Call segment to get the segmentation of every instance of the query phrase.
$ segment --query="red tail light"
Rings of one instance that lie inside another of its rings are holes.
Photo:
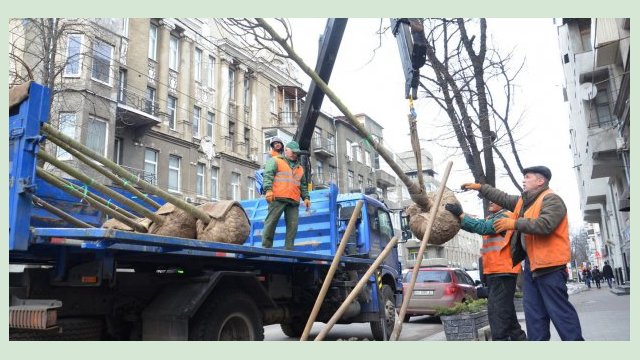
[[[459,289],[458,288],[457,286],[453,284],[448,284],[444,291],[445,296],[446,295],[453,295],[457,293]]]

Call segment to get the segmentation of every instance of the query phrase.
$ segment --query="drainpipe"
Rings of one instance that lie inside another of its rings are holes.
[[[342,189],[340,185],[340,175],[339,177],[340,169],[340,157],[338,153],[338,142],[339,144],[338,137],[336,121],[335,117],[332,116],[332,120],[334,132],[334,137],[335,141],[334,146],[335,146],[336,168],[336,175],[335,175],[338,188],[338,189]]]

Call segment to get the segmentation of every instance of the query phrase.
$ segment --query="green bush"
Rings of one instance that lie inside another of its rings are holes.
[[[455,303],[453,307],[436,307],[436,315],[439,316],[455,315],[465,313],[473,313],[481,311],[485,309],[487,304],[487,299],[483,298],[470,301],[460,303],[460,302]]]

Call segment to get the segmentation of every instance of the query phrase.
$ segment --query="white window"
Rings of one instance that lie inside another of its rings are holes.
[[[197,163],[196,176],[196,195],[199,196],[204,196],[204,191],[205,169],[205,165],[201,163]]]
[[[240,174],[233,172],[232,171],[231,182],[231,187],[232,195],[231,193],[232,200],[241,200],[240,189]]]
[[[215,59],[212,55],[208,57],[207,76],[207,85],[211,88],[215,87],[214,86],[214,75],[215,63]]]
[[[194,107],[192,123],[192,136],[198,138],[200,137],[200,128],[201,114],[201,110],[199,107],[195,106]]]
[[[248,178],[247,187],[248,195],[248,199],[254,199],[255,197],[255,179],[250,177]]]
[[[348,189],[349,191],[354,188],[354,172],[350,170],[348,172]]]
[[[365,164],[370,167],[371,165],[371,155],[368,150],[364,152],[365,160]]]
[[[87,131],[85,140],[85,144],[88,148],[101,155],[106,157],[107,145],[108,126],[107,121],[91,116],[88,119],[86,127]]]
[[[157,50],[157,40],[158,28],[156,25],[152,24],[150,25],[149,34],[148,55],[148,59],[156,60]]]
[[[355,156],[356,160],[361,163],[363,162],[362,157],[362,151],[360,145],[356,144],[354,144],[354,148]]]
[[[172,96],[168,96],[167,106],[167,110],[168,116],[167,114],[169,124],[168,124],[170,129],[175,130],[176,128],[176,114],[177,98],[176,98]]]
[[[349,140],[346,140],[346,155],[349,161],[353,160],[353,142]]]
[[[327,139],[327,149],[333,153],[335,153],[335,136],[332,134],[328,134]]]
[[[211,184],[210,182],[211,198],[212,200],[216,200],[219,198],[218,189],[218,184],[219,168],[215,167],[212,167],[211,170]]]
[[[178,45],[179,43],[179,39],[175,36],[171,35],[170,39],[169,54],[169,65],[170,69],[177,71],[178,71],[179,53]]]
[[[116,164],[122,165],[123,151],[123,142],[122,138],[118,137],[114,138],[113,160]]]
[[[315,126],[314,132],[313,139],[314,137],[314,142],[316,147],[321,148],[322,146],[322,132],[320,128],[316,127]]]
[[[92,67],[92,79],[96,80],[109,85],[111,84],[111,65],[113,50],[114,47],[100,40],[96,39],[93,44],[92,53],[93,60]]]
[[[206,127],[206,135],[209,136],[212,141],[214,140],[214,132],[215,114],[211,112],[207,112]]]
[[[76,138],[76,114],[72,113],[61,113],[59,117],[59,124],[58,128],[61,133],[74,139]],[[60,160],[71,160],[72,156],[63,149],[61,147],[57,147],[56,157]]]
[[[235,70],[231,68],[229,68],[228,77],[228,90],[230,102],[235,100]]]
[[[269,100],[269,108],[271,113],[275,114],[276,112],[276,90],[275,86],[271,85],[270,87]]]
[[[144,180],[152,184],[157,185],[157,169],[158,151],[151,149],[147,148],[145,149],[144,166]]]
[[[323,163],[322,161],[318,160],[316,160],[316,178],[319,183],[324,183],[326,179],[324,178]]]
[[[363,191],[364,184],[364,180],[362,175],[358,175],[358,189],[359,187],[360,191]]]
[[[80,76],[82,66],[81,61],[81,49],[83,36],[80,34],[70,34],[67,39],[66,62],[63,75],[70,77]]]
[[[194,63],[195,68],[195,72],[194,77],[195,77],[195,81],[200,82],[201,82],[201,78],[202,62],[203,53],[201,49],[196,48],[195,55],[195,65]]]
[[[181,158],[174,155],[170,155],[169,157],[168,188],[169,192],[180,192],[181,187],[180,166],[181,162]]]
[[[246,74],[244,78],[243,87],[244,85],[243,98],[243,102],[244,106],[249,106],[250,104],[250,99],[251,95],[250,88],[250,78],[248,74]]]

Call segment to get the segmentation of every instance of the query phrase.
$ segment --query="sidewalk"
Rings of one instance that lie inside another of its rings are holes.
[[[568,293],[571,301],[579,315],[583,336],[587,341],[614,340],[628,341],[630,337],[630,322],[629,318],[630,296],[618,296],[604,284],[600,290],[594,286],[590,289],[582,283],[567,283]],[[442,331],[421,340],[426,341],[446,341],[446,334]],[[552,323],[550,327],[551,335],[551,341],[561,341]],[[526,331],[524,312],[518,312],[517,316],[522,328]]]

